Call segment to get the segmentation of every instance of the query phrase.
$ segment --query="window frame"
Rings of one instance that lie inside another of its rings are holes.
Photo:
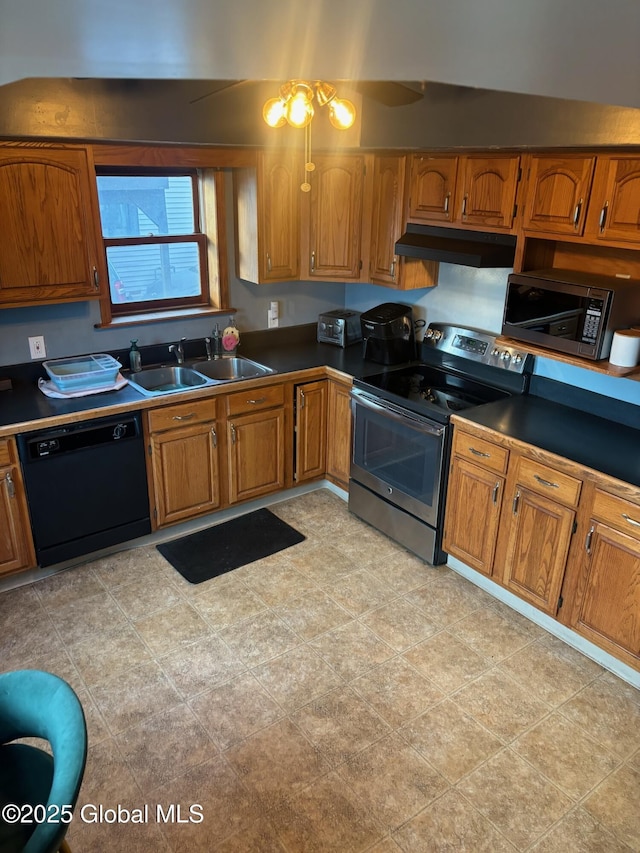
[[[113,246],[164,245],[180,243],[193,243],[197,244],[200,272],[200,293],[194,296],[169,298],[121,303],[112,301],[111,284],[107,279],[107,295],[110,313],[114,320],[130,318],[135,321],[136,316],[210,307],[208,257],[209,237],[202,227],[201,206],[200,177],[197,169],[190,168],[150,167],[118,167],[96,166],[96,177],[189,177],[191,181],[193,213],[193,232],[185,234],[155,235],[140,237],[104,237],[102,219],[100,215],[100,231],[105,257],[105,262],[108,266],[107,248]]]

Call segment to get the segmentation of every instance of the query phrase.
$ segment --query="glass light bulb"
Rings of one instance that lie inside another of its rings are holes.
[[[350,101],[346,99],[342,99],[334,98],[329,105],[329,118],[333,127],[340,130],[345,130],[349,128],[354,124],[356,116],[356,112],[354,104]]]
[[[263,116],[264,120],[270,127],[275,128],[281,127],[286,123],[285,104],[280,98],[271,98],[265,102],[263,109]]]
[[[286,119],[289,124],[296,128],[303,128],[307,126],[313,118],[314,112],[312,104],[307,95],[304,91],[298,91],[289,101],[286,107]]]

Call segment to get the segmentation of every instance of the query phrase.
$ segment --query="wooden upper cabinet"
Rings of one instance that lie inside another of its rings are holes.
[[[435,224],[453,222],[454,214],[454,196],[459,158],[455,156],[433,156],[416,154],[411,157],[409,219],[428,222]]]
[[[363,200],[365,161],[363,155],[314,155],[315,169],[311,176],[309,238],[309,276],[347,281],[361,279]]]
[[[533,155],[530,160],[528,175],[523,225],[524,229],[530,231],[568,234],[578,236],[583,233],[595,162],[595,157],[580,157],[544,155]]]
[[[520,156],[488,155],[483,157],[475,156],[464,156],[460,158],[457,187],[457,216],[461,224],[510,230],[512,226],[516,211],[516,195],[520,173]]]
[[[303,175],[301,158],[297,152],[288,149],[264,150],[257,154],[257,168],[237,170],[234,174],[235,183],[237,242],[237,270],[240,278],[257,283],[300,279],[300,185]]]
[[[512,228],[515,212],[516,195],[520,173],[520,157],[501,154],[448,156],[416,154],[412,157],[409,216],[410,220],[439,224],[455,224],[484,228],[508,230]]]
[[[100,280],[106,281],[106,263],[102,249],[98,252],[99,216],[95,176],[87,149],[83,148],[0,146],[0,221],[2,225],[0,260],[0,305],[22,305],[83,300],[100,297]]]
[[[398,259],[395,253],[395,243],[402,234],[405,218],[404,213],[406,157],[381,156],[375,158],[373,176],[372,230],[370,252],[369,275],[372,282],[380,284],[395,284],[397,279]]]
[[[607,155],[598,158],[589,208],[586,232],[587,237],[599,241],[640,243],[640,157]]]

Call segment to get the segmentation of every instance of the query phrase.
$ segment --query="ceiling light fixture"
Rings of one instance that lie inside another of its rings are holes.
[[[305,129],[305,172],[312,172],[315,167],[311,159],[311,136],[310,125],[315,113],[313,101],[320,107],[329,106],[329,120],[333,127],[340,130],[349,129],[355,123],[356,113],[354,104],[346,99],[338,99],[335,85],[322,81],[289,80],[280,87],[279,97],[267,99],[263,108],[263,119],[271,128],[278,128],[288,124],[294,128]],[[300,186],[303,191],[307,192],[312,188],[306,179]]]

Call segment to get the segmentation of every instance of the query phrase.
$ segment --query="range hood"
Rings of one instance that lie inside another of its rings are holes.
[[[409,223],[405,232],[395,245],[395,253],[401,256],[481,268],[513,267],[515,252],[516,236],[510,235],[419,225]]]

